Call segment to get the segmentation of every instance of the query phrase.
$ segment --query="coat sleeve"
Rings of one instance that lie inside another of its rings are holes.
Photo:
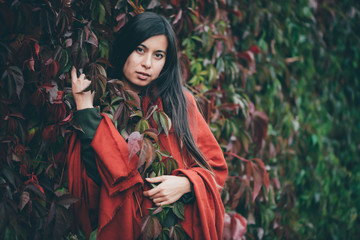
[[[107,115],[102,114],[103,118],[99,126],[91,143],[91,145],[95,152],[96,156],[99,173],[103,184],[108,192],[109,196],[113,196],[117,192],[126,190],[138,184],[143,184],[143,181],[137,169],[138,157],[135,155],[131,160],[129,157],[128,145],[124,139],[119,133]]]
[[[89,177],[98,185],[101,186],[101,179],[99,173],[97,169],[97,165],[95,159],[94,151],[90,145],[94,137],[96,130],[101,122],[102,118],[96,108],[89,108],[80,110],[74,112],[74,116],[75,120],[81,127],[83,131],[77,131],[77,135],[80,140],[81,144],[81,160],[85,166],[86,172]]]
[[[220,195],[221,190],[225,182],[227,175],[227,165],[220,147],[201,114],[197,108],[195,100],[191,94],[187,92],[187,97],[189,100],[189,120],[194,138],[197,145],[213,169],[213,173],[200,167],[194,166],[187,169],[178,169],[173,172],[174,175],[186,175],[193,185],[196,199],[194,203],[185,206],[185,221],[181,224],[191,239],[221,239],[223,227],[225,210]]]

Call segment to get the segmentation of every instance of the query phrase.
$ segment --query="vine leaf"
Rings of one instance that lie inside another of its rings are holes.
[[[9,96],[10,98],[15,92],[20,99],[20,94],[24,86],[24,80],[22,71],[16,66],[11,66],[3,73],[2,77],[2,81],[4,81],[5,78],[7,84]]]
[[[164,209],[160,206],[156,208],[152,213],[154,215],[159,213]]]
[[[20,211],[23,210],[23,209],[29,201],[30,200],[30,196],[29,192],[25,191],[23,191],[20,198],[19,207]]]
[[[184,220],[185,220],[185,216],[184,205],[181,201],[178,201],[174,203],[173,208],[173,212],[179,219]]]
[[[143,140],[143,137],[139,132],[135,131],[130,134],[128,140],[129,160],[133,158],[141,148]]]
[[[168,135],[172,125],[171,119],[167,116],[165,112],[161,110],[157,111],[156,110],[153,114],[153,118],[156,123],[158,127],[159,132],[161,132],[163,130],[165,133],[167,137]]]
[[[153,145],[151,141],[147,138],[143,138],[141,149],[139,157],[138,168],[141,167],[146,161],[146,165],[144,171],[150,166],[153,161],[155,157],[155,150]]]
[[[167,159],[166,162],[166,174],[170,175],[172,172],[174,170],[178,168],[178,165],[175,159],[171,157]]]
[[[80,199],[69,194],[66,194],[61,196],[56,200],[56,203],[65,207],[67,207],[74,203],[75,203]]]
[[[129,96],[131,97],[134,103],[134,105],[137,109],[141,109],[141,100],[137,93],[131,90],[127,90],[129,89],[125,90],[125,91],[128,95]]]
[[[158,140],[158,136],[159,132],[155,129],[153,128],[150,128],[146,129],[144,132],[143,130],[143,135],[146,137],[150,138],[153,142],[157,142]]]
[[[152,105],[152,107],[151,105],[147,111],[146,116],[145,114],[145,119],[148,120],[158,108],[158,106],[156,105]]]
[[[269,176],[265,168],[264,163],[259,159],[255,158],[246,163],[246,175],[249,180],[252,176],[253,178],[253,192],[252,201],[254,202],[260,191],[262,184],[264,184],[266,188],[267,192],[268,191],[269,185]]]
[[[135,131],[137,131],[141,133],[142,133],[150,127],[148,121],[144,119],[142,119],[136,124],[135,129]]]
[[[244,217],[239,214],[234,212],[229,212],[231,213],[225,213],[224,224],[223,235],[223,239],[226,240],[237,239],[241,239],[244,235],[247,229],[247,221]]]
[[[135,14],[139,14],[144,12],[145,11],[143,7],[140,5],[139,6],[138,0],[136,0],[136,4],[131,0],[127,0],[128,3],[133,7]]]
[[[146,240],[151,239],[155,239],[160,235],[162,228],[160,223],[158,219],[157,218],[150,215],[146,215],[148,216],[144,217],[142,222],[141,229],[141,234],[140,239],[144,239]]]

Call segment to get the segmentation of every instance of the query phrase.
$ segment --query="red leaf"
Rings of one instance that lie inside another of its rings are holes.
[[[139,161],[137,165],[137,168],[141,167],[146,161],[145,171],[147,169],[154,159],[155,155],[155,150],[153,146],[151,141],[147,138],[143,138],[141,149],[139,156]]]
[[[232,239],[241,239],[244,235],[247,229],[247,221],[244,217],[237,213],[234,213],[231,218],[231,225]]]
[[[223,51],[223,47],[224,49],[223,43],[220,41],[216,41],[216,59],[217,57],[218,59]]]
[[[25,149],[24,145],[20,144],[18,144],[17,146],[16,144],[14,151],[17,156],[22,157],[25,155]]]
[[[37,88],[37,90],[31,95],[30,100],[31,104],[35,106],[43,106],[45,103],[45,98],[46,98],[44,93],[42,89],[41,88]]]
[[[120,103],[118,107],[115,111],[114,115],[113,116],[114,121],[116,121],[119,117],[122,112],[123,114],[124,104],[125,103]]]
[[[242,216],[240,214],[231,212],[232,213],[225,213],[224,224],[223,234],[222,239],[225,240],[240,239],[245,235],[247,228],[247,220]]]
[[[149,137],[152,141],[157,142],[158,140],[158,134],[159,134],[157,130],[153,128],[148,128],[150,129],[146,129],[143,133],[144,136]]]
[[[50,58],[51,59],[46,60],[43,67],[42,71],[44,75],[45,79],[45,81],[49,81],[51,77],[52,78],[56,77],[57,74],[60,68],[60,66],[59,62],[55,60]]]
[[[125,25],[126,21],[126,13],[121,13],[116,17],[116,21],[118,21],[118,24],[116,25],[115,32],[117,32]]]
[[[253,134],[254,142],[256,142],[259,146],[262,141],[265,137],[266,139],[269,120],[266,114],[267,113],[265,113],[261,111],[254,111],[254,112],[251,117],[252,117],[253,121]]]
[[[158,108],[158,106],[156,105],[151,105],[153,106],[149,107],[145,116],[145,119],[148,120]]]
[[[224,223],[222,239],[225,240],[231,240],[231,235],[232,237],[231,230],[231,217],[229,213],[225,213],[224,219]]]
[[[27,62],[28,68],[33,71],[35,71],[34,66],[35,62],[33,57],[31,57]]]
[[[34,49],[37,57],[38,57],[40,49],[39,45],[37,45],[39,44],[35,42],[34,45]]]
[[[180,0],[172,0],[171,3],[174,7],[179,7],[179,6],[181,2]]]
[[[66,115],[66,107],[65,103],[61,102],[59,103],[49,104],[49,114],[48,114],[50,122],[51,121],[57,123],[64,119]]]
[[[144,218],[143,219],[141,229],[141,234],[140,239],[146,239],[144,240],[151,239],[156,239],[160,234],[162,229],[161,225],[159,221],[156,217],[151,217],[153,216],[149,215]]]
[[[254,202],[260,191],[262,184],[264,184],[268,192],[269,184],[269,176],[265,168],[264,163],[260,160],[262,159],[254,158],[246,164],[246,174],[248,179],[253,178],[253,190],[252,201]]]
[[[231,194],[230,198],[232,203],[231,205],[231,209],[234,210],[236,209],[239,203],[240,198],[242,197],[245,191],[245,190],[249,191],[250,183],[248,179],[240,179],[241,183],[240,182],[240,187],[237,186],[238,189],[237,190],[234,194]]]
[[[252,162],[251,163],[253,166],[253,178],[254,186],[252,200],[254,202],[259,193],[261,189],[262,183],[262,173],[260,168],[259,170],[259,167],[255,165],[254,166]]]
[[[46,90],[48,92],[49,91],[56,86],[56,85],[48,83],[45,83],[41,85],[40,88],[42,88]]]
[[[56,142],[57,139],[59,134],[58,127],[54,124],[50,125],[49,125],[44,128],[42,134],[42,139],[45,141],[50,141],[52,143]]]
[[[248,51],[237,53],[237,56],[241,58],[246,60],[248,63],[248,72],[246,72],[250,75],[254,73],[255,73],[256,68],[256,64],[254,54],[252,51],[248,50]]]
[[[32,179],[30,179],[24,183],[27,184],[25,188],[25,190],[30,190],[34,193],[39,197],[44,200],[45,199],[45,195],[44,190],[37,182]]]
[[[87,26],[84,27],[85,37],[85,41],[89,43],[90,44],[95,45],[93,46],[98,47],[98,39],[94,32],[91,30],[90,23],[91,25],[90,21]]]
[[[8,133],[12,135],[14,134],[16,129],[17,129],[18,124],[16,120],[12,118],[8,118],[8,122],[7,120],[8,124],[7,129]]]
[[[25,120],[24,115],[23,117],[22,113],[21,113],[15,112],[17,113],[12,113],[7,116],[11,117],[15,117]]]
[[[29,201],[30,200],[30,196],[29,192],[25,191],[23,191],[20,197],[19,207],[20,211],[23,210],[23,209]]]
[[[176,25],[178,22],[182,17],[182,9],[180,9],[177,15],[176,16],[176,17],[173,22],[173,23],[171,24]]]
[[[22,176],[24,176],[29,173],[28,172],[27,166],[24,162],[20,165],[20,170],[19,171]]]
[[[226,103],[223,104],[218,108],[230,111],[237,111],[239,109],[240,105],[239,104],[229,103],[230,102]]]
[[[134,106],[135,105],[137,109],[141,109],[141,102],[140,98],[137,93],[131,90],[125,90],[127,94],[131,97],[134,102]]]
[[[141,148],[143,140],[143,136],[138,132],[137,133],[136,131],[131,133],[128,139],[128,146],[129,156],[129,160],[133,158]]]
[[[159,213],[164,209],[160,206],[156,208],[152,213],[154,215]]]
[[[262,160],[257,158],[252,159],[257,163],[257,165],[260,169],[262,177],[262,184],[264,184],[266,188],[267,192],[269,189],[269,185],[270,181],[269,179],[269,175],[265,168],[265,166]]]
[[[251,47],[250,46],[250,51],[254,53],[254,54],[258,54],[262,52],[261,51],[258,46],[254,45]]]

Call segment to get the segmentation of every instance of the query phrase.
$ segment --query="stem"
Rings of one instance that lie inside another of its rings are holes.
[[[237,158],[245,162],[249,162],[251,161],[246,159],[242,157],[241,157],[234,153],[228,152],[224,152],[225,155],[229,155]]]

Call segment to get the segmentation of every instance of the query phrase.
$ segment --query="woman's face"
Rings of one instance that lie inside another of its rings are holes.
[[[143,42],[130,54],[125,63],[123,68],[124,80],[125,87],[138,93],[140,92],[142,88],[148,85],[158,77],[163,68],[165,64],[166,58],[166,52],[168,44],[167,39],[165,35],[157,35],[147,39]]]

